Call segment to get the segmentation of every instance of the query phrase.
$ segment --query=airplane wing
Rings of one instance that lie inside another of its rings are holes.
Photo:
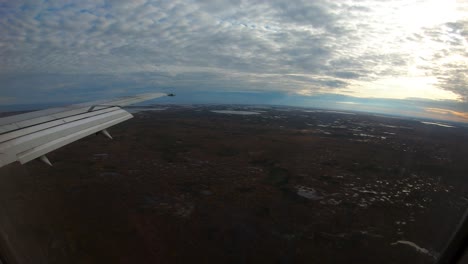
[[[58,108],[54,108],[22,114],[0,118],[0,167],[18,161],[22,164],[26,163],[37,158],[50,165],[51,165],[45,154],[89,135],[100,132],[111,139],[111,135],[105,129],[134,117],[120,107],[168,95],[164,93],[152,93],[133,96],[123,97],[112,100],[104,100]]]

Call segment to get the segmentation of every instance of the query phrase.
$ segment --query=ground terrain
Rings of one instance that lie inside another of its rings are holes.
[[[0,224],[5,238],[2,244],[15,250],[12,255],[28,263],[323,263],[432,263],[443,248],[468,204],[468,129],[458,125],[447,127],[411,120],[356,113],[282,107],[228,106],[167,106],[136,113],[134,118],[109,130],[114,137],[112,142],[101,136],[91,136],[49,154],[53,168],[36,161],[23,166],[16,164],[3,169],[0,179],[0,197],[2,213]]]

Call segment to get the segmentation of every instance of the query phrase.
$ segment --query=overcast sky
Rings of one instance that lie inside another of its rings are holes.
[[[421,1],[374,1],[370,0],[348,1],[258,1],[181,1],[177,0],[163,1],[144,0],[122,1],[77,0],[73,1],[50,0],[46,1],[0,0],[0,105],[37,103],[82,101],[112,96],[152,91],[173,91],[197,97],[197,90],[209,101],[211,92],[216,93],[212,102],[224,91],[227,98],[234,92],[253,97],[256,103],[270,103],[269,94],[281,94],[286,98],[303,98],[302,105],[310,98],[319,98],[327,94],[343,95],[354,108],[369,101],[361,98],[392,101],[423,102],[418,111],[458,120],[468,120],[468,1],[435,0]]]

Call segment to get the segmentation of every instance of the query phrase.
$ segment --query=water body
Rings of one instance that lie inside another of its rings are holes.
[[[455,128],[455,126],[448,125],[446,124],[433,122],[429,122],[421,121],[421,123],[429,125],[434,125],[438,126],[451,128]]]
[[[168,109],[167,107],[163,108],[155,108],[147,107],[149,108],[142,107],[140,108],[134,108],[126,109],[128,112],[133,113],[137,113],[143,111],[163,111]]]
[[[296,185],[297,195],[298,195],[307,199],[314,200],[319,200],[323,198],[324,197],[319,196],[316,190],[312,188],[298,185],[297,187]]]
[[[326,110],[306,110],[303,112],[316,113],[332,113],[336,114],[353,115],[357,115],[354,113],[340,111]]]
[[[211,112],[223,114],[227,114],[244,115],[254,115],[261,114],[258,112],[246,111],[228,110],[211,110]]]

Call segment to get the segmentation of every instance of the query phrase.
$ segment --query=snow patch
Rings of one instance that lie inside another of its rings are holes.
[[[427,256],[435,257],[433,253],[432,253],[428,250],[419,246],[413,242],[404,240],[399,240],[391,244],[392,245],[402,244],[407,245],[413,247],[416,251],[421,253],[424,254],[429,255]]]

